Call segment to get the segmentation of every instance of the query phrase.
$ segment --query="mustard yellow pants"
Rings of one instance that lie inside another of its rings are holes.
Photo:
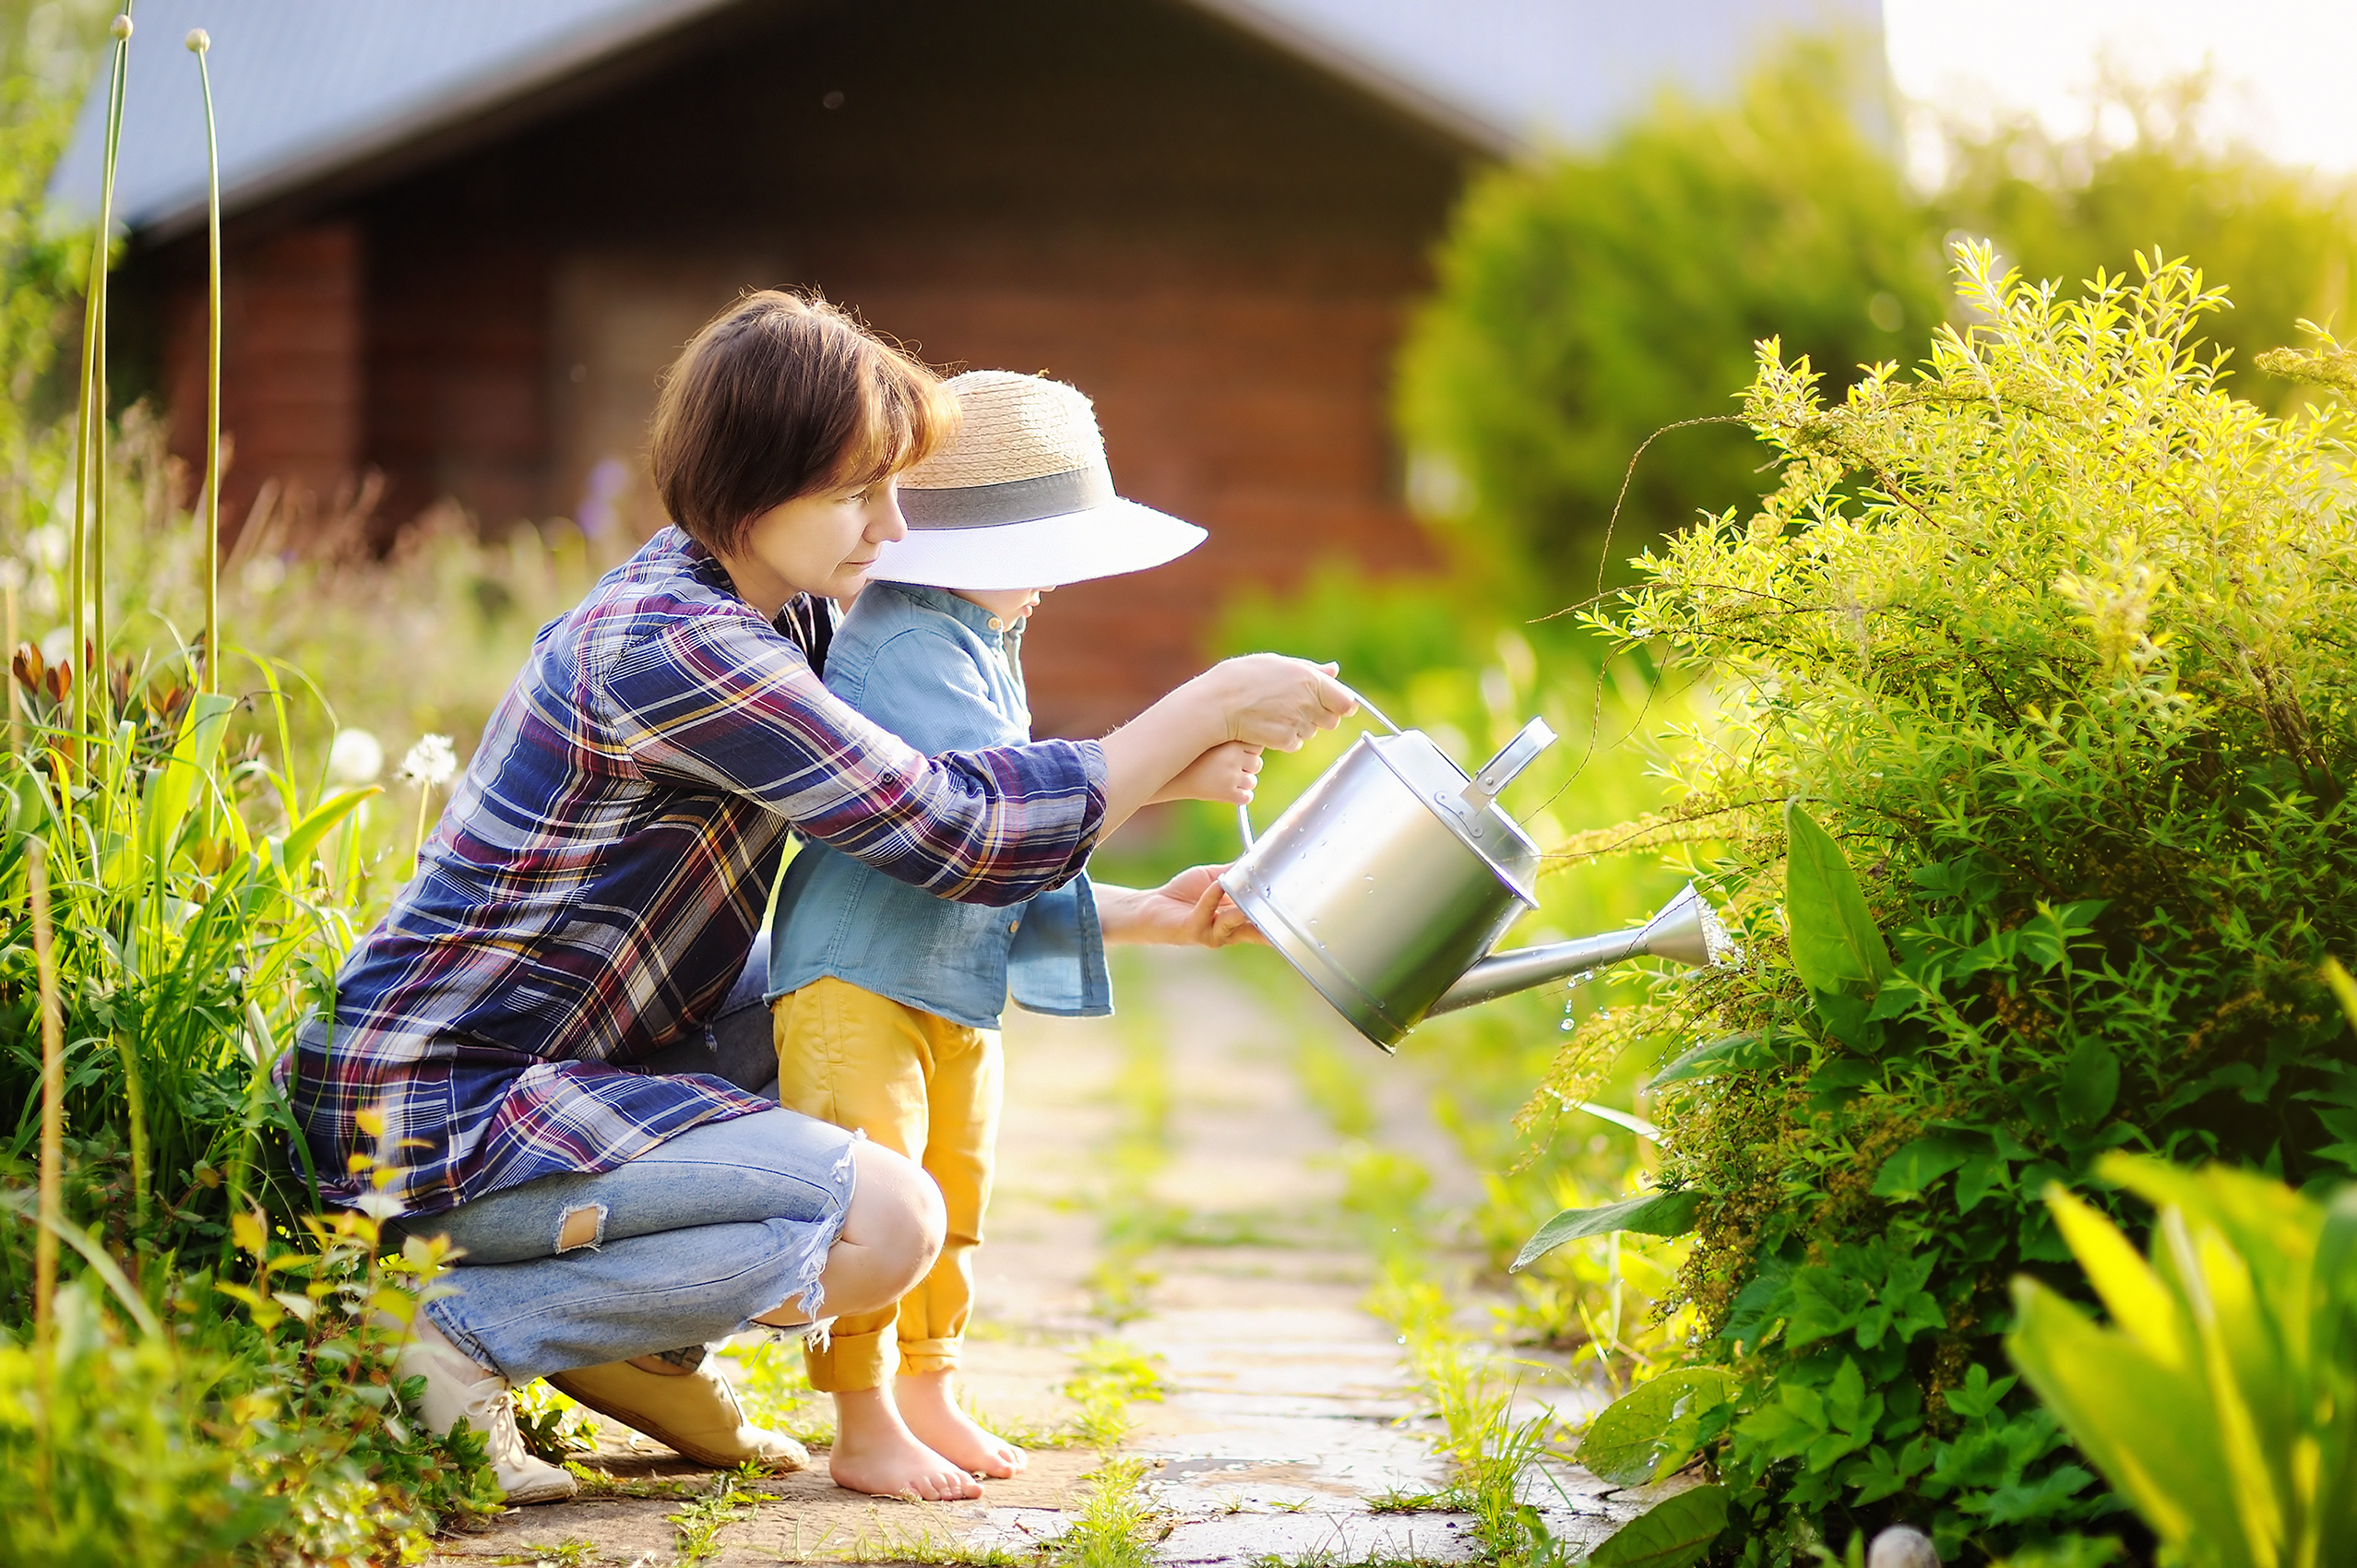
[[[780,1101],[785,1107],[851,1130],[917,1161],[940,1188],[947,1214],[946,1241],[932,1271],[892,1309],[838,1318],[826,1348],[805,1350],[812,1385],[827,1393],[881,1387],[895,1371],[914,1373],[955,1369],[971,1309],[974,1258],[989,1194],[1003,1089],[1001,1046],[997,1031],[970,1028],[827,976],[777,1001],[774,1013]]]

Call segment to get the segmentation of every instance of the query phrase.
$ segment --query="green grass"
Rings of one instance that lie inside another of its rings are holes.
[[[1558,1424],[1546,1411],[1518,1420],[1512,1411],[1517,1381],[1459,1324],[1443,1278],[1429,1171],[1414,1158],[1378,1144],[1379,1122],[1363,1074],[1352,1066],[1350,1045],[1307,1027],[1298,1029],[1292,1063],[1303,1094],[1344,1139],[1342,1207],[1375,1264],[1376,1280],[1366,1300],[1367,1310],[1395,1329],[1419,1393],[1439,1419],[1441,1431],[1431,1437],[1435,1452],[1449,1464],[1450,1481],[1436,1492],[1387,1494],[1370,1501],[1373,1513],[1451,1512],[1470,1515],[1476,1538],[1490,1562],[1529,1562],[1553,1550],[1538,1512],[1521,1500]],[[1279,994],[1271,1002],[1281,1009],[1297,1006]]]
[[[755,1483],[763,1479],[759,1471],[749,1465],[716,1477],[717,1490],[666,1517],[677,1532],[678,1541],[674,1563],[682,1568],[710,1562],[720,1551],[720,1535],[729,1526],[749,1518],[755,1503],[778,1501],[774,1495],[754,1490]]]
[[[569,1537],[562,1541],[551,1544],[526,1544],[522,1551],[505,1554],[490,1560],[500,1568],[589,1568],[597,1559],[598,1550],[593,1542],[576,1537]]]
[[[790,1435],[808,1446],[830,1445],[835,1432],[832,1403],[811,1387],[799,1338],[770,1336],[755,1345],[729,1345],[718,1352],[732,1360],[739,1374],[731,1380],[749,1422]]]
[[[1049,1544],[1044,1557],[1051,1568],[1152,1568],[1155,1546],[1169,1531],[1169,1524],[1144,1495],[1142,1484],[1147,1464],[1140,1459],[1111,1459],[1084,1480],[1078,1515],[1065,1532]]]

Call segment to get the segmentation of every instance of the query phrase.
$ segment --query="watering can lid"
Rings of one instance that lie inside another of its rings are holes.
[[[1492,802],[1476,805],[1464,797],[1472,778],[1422,731],[1405,729],[1388,736],[1364,736],[1361,739],[1465,847],[1481,858],[1516,898],[1535,909],[1539,903],[1533,885],[1542,852],[1516,821]]]

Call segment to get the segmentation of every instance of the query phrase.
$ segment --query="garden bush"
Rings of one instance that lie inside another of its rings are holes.
[[[2159,84],[2113,80],[2097,96],[2088,131],[2061,137],[2033,119],[1948,137],[1948,176],[1930,207],[1934,224],[1992,237],[2007,260],[2030,277],[2060,279],[2069,287],[2135,252],[2160,246],[2167,256],[2197,256],[2208,278],[2231,287],[2233,308],[2207,318],[2200,332],[2214,347],[2231,350],[2243,396],[2280,412],[2297,409],[2306,391],[2293,380],[2267,375],[2256,356],[2290,339],[2303,316],[2327,322],[2345,308],[2357,266],[2357,182],[2278,162],[2219,133],[2206,77]]]
[[[1593,590],[1606,528],[1636,448],[1671,422],[1733,414],[1756,339],[1779,334],[1836,372],[1890,355],[1945,313],[1936,244],[1898,168],[1862,123],[1875,118],[1878,69],[1861,51],[1802,44],[1750,78],[1736,104],[1704,106],[1671,97],[1590,155],[1550,154],[1503,166],[1474,180],[1438,255],[1439,290],[1415,319],[1399,364],[1397,420],[1411,454],[1410,496],[1494,594],[1529,614],[1548,612]],[[1630,548],[1758,488],[1756,454],[1737,429],[1677,431],[1637,472],[1625,514]]]
[[[1659,980],[1646,1003],[1584,1024],[1561,1052],[1532,1114],[1585,1099],[1632,1047],[1675,1058],[1656,1078],[1664,1187],[1695,1215],[1696,1240],[1676,1297],[1698,1312],[1726,1396],[1694,1406],[1665,1468],[1707,1453],[1734,1505],[1723,1549],[1748,1562],[1784,1562],[1899,1519],[1930,1529],[1950,1561],[2042,1550],[2094,1560],[2086,1538],[2135,1528],[2004,1359],[2015,1274],[2086,1294],[2041,1194],[2057,1182],[2129,1221],[2099,1161],[2110,1150],[2247,1166],[2312,1188],[2357,1171],[2357,1060],[2319,966],[2357,947],[2357,843],[2347,794],[2357,777],[2357,525],[2345,424],[2331,411],[2280,419],[2234,397],[2193,344],[2222,298],[2185,264],[2143,258],[2133,276],[2098,276],[2076,297],[2001,273],[1987,246],[1959,248],[1957,288],[1982,326],[1939,331],[1914,374],[1886,363],[1832,401],[1813,364],[1764,342],[1744,414],[1776,456],[1779,487],[1749,516],[1729,510],[1642,558],[1643,581],[1590,624],[1715,683],[1724,706],[1675,762],[1669,809],[1568,844],[1568,854],[1651,848],[1685,857],[1726,911],[1742,961]]]
[[[2031,122],[1936,125],[1945,170],[1936,190],[1915,190],[1898,165],[1877,60],[1805,41],[1764,62],[1733,104],[1700,105],[1670,98],[1594,149],[1544,149],[1481,175],[1470,186],[1436,257],[1439,289],[1416,317],[1399,363],[1395,411],[1410,463],[1410,497],[1494,600],[1533,615],[1586,600],[1599,582],[1626,583],[1625,556],[1771,483],[1734,419],[1756,340],[1772,336],[1843,387],[1862,364],[1898,355],[1943,318],[1962,320],[1942,276],[1943,235],[1986,236],[2029,276],[2077,282],[2157,244],[2172,257],[2191,255],[2233,291],[2234,309],[2207,317],[2198,331],[2245,374],[2244,394],[2280,412],[2298,406],[2296,386],[2253,371],[2256,352],[2291,339],[2299,317],[2327,321],[2345,306],[2357,265],[2357,182],[2278,164],[2219,134],[2204,80],[2104,86],[2083,134],[2057,135]],[[1630,477],[1630,456],[1664,426],[1717,419],[1728,423],[1667,431]],[[1614,548],[1604,536],[1626,481]]]

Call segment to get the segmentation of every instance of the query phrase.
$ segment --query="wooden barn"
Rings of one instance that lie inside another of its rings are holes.
[[[1879,23],[1872,0],[148,0],[138,10],[116,211],[130,238],[118,291],[118,381],[161,398],[180,450],[197,451],[204,412],[204,121],[184,32],[209,29],[228,215],[224,423],[235,442],[224,527],[234,527],[265,481],[325,497],[381,474],[377,525],[388,530],[447,497],[495,529],[517,518],[577,517],[587,529],[658,526],[640,457],[655,374],[709,313],[748,286],[814,286],[940,365],[1030,370],[1070,381],[1095,398],[1124,491],[1208,527],[1211,541],[1172,567],[1060,593],[1030,648],[1041,733],[1095,733],[1199,665],[1206,625],[1239,583],[1285,584],[1329,555],[1386,572],[1428,562],[1387,432],[1388,366],[1437,236],[1470,168],[1534,138],[1589,137],[1667,79],[1707,92],[1728,81],[1770,26]],[[95,93],[53,192],[94,209],[100,119]]]

